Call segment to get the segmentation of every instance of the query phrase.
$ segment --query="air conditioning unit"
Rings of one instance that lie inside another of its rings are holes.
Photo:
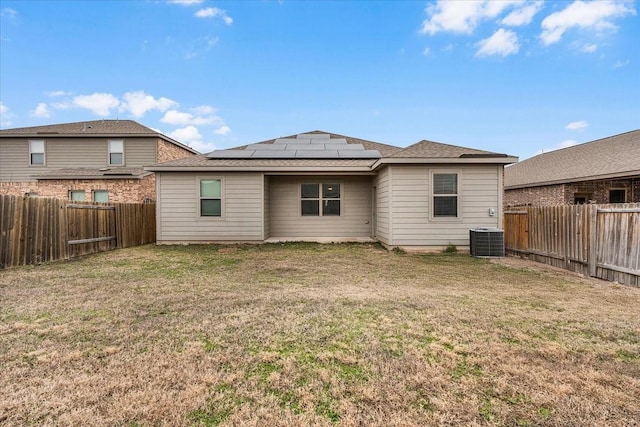
[[[479,227],[470,230],[470,255],[478,257],[504,257],[504,231],[496,228],[490,228]]]

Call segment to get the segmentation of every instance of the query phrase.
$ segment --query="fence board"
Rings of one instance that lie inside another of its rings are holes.
[[[505,251],[528,256],[534,260],[595,277],[636,286],[640,286],[640,204],[622,204],[620,205],[593,205],[530,207],[514,212],[504,212]],[[522,224],[526,220],[527,228],[523,229]]]
[[[55,199],[35,198],[0,195],[0,268],[19,265],[32,264],[55,260],[62,260],[91,253],[155,242],[155,204],[123,204],[81,203]]]

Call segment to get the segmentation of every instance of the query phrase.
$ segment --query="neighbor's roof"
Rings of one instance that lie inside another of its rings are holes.
[[[226,150],[215,151],[208,154],[161,163],[147,167],[146,170],[157,171],[203,170],[278,170],[333,171],[348,170],[362,172],[372,172],[379,164],[390,163],[450,162],[454,161],[462,163],[478,162],[509,163],[516,161],[515,158],[501,154],[426,141],[422,141],[404,149],[390,145],[317,130],[273,139]],[[316,152],[313,158],[300,156],[308,156],[301,145],[307,142]],[[291,145],[291,147],[280,149],[276,147],[261,147],[261,145]]]
[[[153,136],[159,137],[184,149],[192,152],[198,155],[197,151],[159,132],[131,120],[96,120],[94,121],[89,121],[47,125],[0,130],[0,137],[30,137],[34,138],[71,137],[112,137]]]
[[[538,155],[508,167],[505,170],[505,189],[512,189],[600,179],[614,178],[623,176],[640,175],[640,129]]]
[[[32,175],[32,177],[39,180],[60,179],[139,179],[150,174],[150,172],[146,171],[142,168],[109,167],[103,168],[65,168],[52,170]]]

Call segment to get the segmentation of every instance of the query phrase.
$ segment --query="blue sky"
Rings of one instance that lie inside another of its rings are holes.
[[[0,1],[0,127],[7,128],[100,119],[133,119],[204,152],[317,129],[402,146],[425,139],[516,155],[523,159],[540,152],[630,131],[640,127],[640,21],[638,3],[629,1],[266,1],[152,0],[142,1]]]

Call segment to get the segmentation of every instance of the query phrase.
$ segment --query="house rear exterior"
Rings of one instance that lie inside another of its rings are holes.
[[[66,199],[120,202],[155,201],[155,176],[142,168],[146,165],[193,156],[198,152],[160,133],[131,120],[99,120],[82,122],[0,130],[0,194],[62,198]]]
[[[597,203],[633,203],[640,202],[640,129],[539,155],[510,166],[505,169],[505,206],[540,206]]]
[[[145,168],[156,173],[158,206],[157,213],[157,242],[161,244],[182,243],[302,241],[336,242],[349,241],[378,241],[388,247],[403,247],[411,249],[434,249],[454,245],[466,249],[469,244],[469,229],[477,227],[500,227],[502,219],[503,166],[517,160],[506,155],[427,141],[422,141],[404,149],[398,147],[320,131],[313,132],[265,141],[231,150],[220,150],[207,154],[158,164]]]

